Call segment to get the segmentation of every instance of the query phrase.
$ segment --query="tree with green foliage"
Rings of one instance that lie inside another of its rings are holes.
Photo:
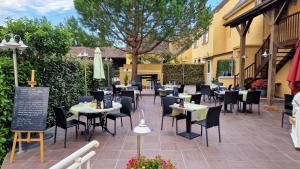
[[[52,57],[61,58],[66,55],[69,50],[71,43],[71,35],[68,31],[57,26],[53,26],[46,18],[37,19],[33,20],[24,17],[16,20],[10,19],[6,22],[6,27],[1,28],[1,39],[5,38],[9,38],[8,34],[12,34],[20,36],[21,38],[28,47],[21,55],[18,60],[22,59],[31,60],[36,62],[47,57]]]
[[[103,38],[98,37],[100,36],[100,35],[89,33],[84,29],[84,28],[74,16],[73,16],[66,18],[63,23],[60,23],[60,27],[67,30],[72,34],[72,46],[76,46],[95,47],[110,46],[110,44]]]
[[[139,55],[150,52],[163,42],[179,42],[182,44],[190,44],[200,36],[203,30],[207,28],[211,20],[211,10],[206,5],[207,0],[125,0],[74,0],[75,7],[81,18],[82,23],[91,29],[91,31],[98,31],[104,37],[106,41],[111,42],[115,47],[132,54],[132,80],[134,80],[137,74],[137,64]],[[122,45],[126,45],[126,48],[121,48]]]

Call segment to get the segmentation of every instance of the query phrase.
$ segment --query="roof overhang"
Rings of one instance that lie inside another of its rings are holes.
[[[225,27],[229,26],[231,27],[235,27],[241,24],[242,23],[254,18],[257,16],[262,14],[270,10],[279,5],[283,4],[286,0],[270,0],[263,2],[250,10],[233,19],[229,21],[224,24]]]

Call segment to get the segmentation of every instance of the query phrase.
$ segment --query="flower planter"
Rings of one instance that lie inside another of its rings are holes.
[[[127,163],[126,169],[176,169],[175,165],[174,165],[169,161],[161,159],[161,157],[159,156],[157,156],[153,159],[148,159],[145,157],[139,157],[141,158],[135,157],[131,158]]]

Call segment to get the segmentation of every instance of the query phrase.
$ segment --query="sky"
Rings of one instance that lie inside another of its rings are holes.
[[[0,25],[5,25],[6,18],[8,18],[17,19],[21,17],[34,18],[39,18],[43,16],[45,16],[49,21],[55,25],[63,21],[66,17],[71,16],[78,16],[75,9],[74,8],[73,0],[0,0]],[[213,8],[222,0],[208,0],[208,5]]]

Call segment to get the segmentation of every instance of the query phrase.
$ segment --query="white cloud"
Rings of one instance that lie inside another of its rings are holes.
[[[39,15],[44,15],[53,12],[57,12],[59,13],[68,11],[74,9],[74,7],[73,0],[1,0],[0,5],[0,15],[3,19],[3,17],[9,17],[7,16],[8,14],[11,18],[11,15],[19,15],[17,14],[21,12],[30,13],[36,13]]]

